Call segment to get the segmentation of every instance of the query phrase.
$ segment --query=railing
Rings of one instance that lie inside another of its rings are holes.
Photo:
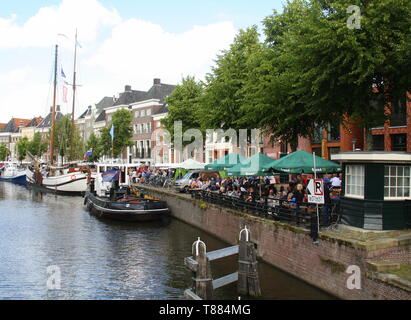
[[[155,187],[168,188],[172,187],[174,184],[173,180],[170,178],[162,176],[155,176],[153,175],[145,179],[143,176],[142,180],[140,177],[140,183]]]
[[[245,201],[243,197],[239,198],[217,193],[218,192],[191,190],[192,197],[199,200],[236,210],[248,213],[253,215],[278,221],[282,221],[307,228],[311,228],[312,220],[317,218],[317,212],[316,205],[307,203],[296,204],[296,203],[285,200],[277,199],[267,199],[260,201]],[[340,204],[338,200],[332,200],[332,203],[328,205],[319,205],[319,215],[320,225],[328,226],[339,221],[340,215]],[[328,209],[330,218],[329,221],[324,221],[322,211]]]

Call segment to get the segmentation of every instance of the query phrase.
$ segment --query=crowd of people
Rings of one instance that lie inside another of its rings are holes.
[[[255,201],[269,199],[277,199],[300,204],[307,201],[307,187],[309,180],[308,176],[295,175],[287,186],[281,185],[278,189],[275,177],[249,178],[240,177],[212,178],[205,180],[198,178],[192,180],[190,184],[190,190],[201,190],[215,192],[226,195],[236,197],[244,197],[246,201]],[[330,175],[326,174],[322,177],[324,181],[325,196],[333,190],[337,190],[341,188],[341,178],[338,174]]]
[[[176,170],[174,169],[163,169],[151,168],[147,166],[139,166],[141,167],[129,171],[129,175],[130,179],[133,183],[143,183],[149,180],[152,176],[158,177],[162,177],[168,179],[172,179],[174,176]]]
[[[309,181],[314,175],[290,175],[290,180],[288,184],[279,184],[278,176],[254,177],[218,177],[208,176],[204,178],[199,177],[190,179],[187,190],[188,192],[205,191],[240,199],[246,202],[263,202],[269,205],[274,205],[280,203],[291,208],[297,208],[307,203],[307,188]],[[324,174],[317,177],[324,180],[324,197],[325,203],[322,207],[323,213],[323,224],[329,224],[332,199],[338,199],[341,188],[341,174]],[[168,179],[173,179],[176,169],[160,169],[145,167],[143,166],[129,173],[131,180],[135,183],[144,183],[153,177],[162,177]]]

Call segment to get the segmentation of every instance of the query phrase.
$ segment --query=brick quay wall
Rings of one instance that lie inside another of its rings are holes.
[[[229,209],[194,199],[185,194],[178,194],[173,191],[145,186],[140,186],[150,195],[158,198],[167,202],[172,216],[204,231],[230,244],[237,244],[239,231],[246,225],[251,231],[252,241],[256,243],[258,257],[264,261],[306,282],[342,299],[411,299],[411,281],[386,273],[381,272],[380,262],[388,260],[392,263],[411,265],[411,238],[409,234],[395,239],[387,237],[370,241],[353,240],[328,232],[320,232],[319,244],[313,244],[308,231],[302,228]],[[348,266],[357,266],[361,269],[360,289],[348,289],[347,282],[353,274],[347,273]]]

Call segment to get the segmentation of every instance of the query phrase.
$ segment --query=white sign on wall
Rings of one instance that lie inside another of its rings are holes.
[[[321,179],[311,179],[307,187],[308,195],[308,203],[324,204],[324,187],[323,180]]]

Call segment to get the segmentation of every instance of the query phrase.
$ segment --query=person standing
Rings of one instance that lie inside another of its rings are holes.
[[[332,186],[331,182],[328,178],[324,178],[324,198],[323,215],[323,219],[322,224],[326,226],[328,226],[330,223],[331,203],[330,190]]]
[[[331,180],[331,184],[333,188],[341,188],[341,181],[337,174],[334,174],[332,179]]]

